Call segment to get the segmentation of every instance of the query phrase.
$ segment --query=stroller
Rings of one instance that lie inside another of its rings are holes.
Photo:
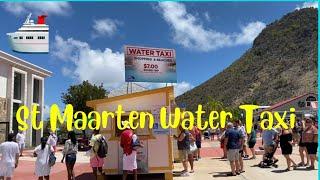
[[[257,165],[261,168],[268,168],[272,166],[273,167],[277,168],[279,166],[276,163],[279,161],[277,160],[273,160],[273,157],[277,149],[279,142],[277,141],[275,142],[274,142],[272,151],[270,153],[266,153],[264,157],[263,161],[262,161]]]

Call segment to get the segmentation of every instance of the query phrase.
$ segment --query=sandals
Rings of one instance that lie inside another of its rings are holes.
[[[315,167],[313,166],[309,166],[307,167],[306,168],[306,169],[311,170],[315,170]]]
[[[227,176],[236,176],[238,174],[228,173]]]
[[[306,165],[302,162],[301,162],[296,165],[299,167],[305,166]]]

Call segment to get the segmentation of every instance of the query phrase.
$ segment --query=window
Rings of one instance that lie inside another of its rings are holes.
[[[18,37],[14,37],[13,39],[18,39]]]
[[[33,36],[26,36],[26,39],[33,39]]]
[[[23,39],[23,36],[20,36],[19,39]]]
[[[22,79],[23,75],[19,73],[17,73],[15,71],[14,76],[14,99],[18,100],[22,100],[22,83],[23,77]]]
[[[13,109],[12,124],[12,131],[16,134],[18,131],[18,125],[16,117],[17,110],[18,110],[21,104],[17,103],[13,103]],[[20,112],[22,113],[24,112]],[[20,114],[22,115],[24,114]]]
[[[316,101],[318,100],[313,96],[308,96],[306,99],[306,107],[307,107],[311,106],[311,102]]]
[[[45,36],[38,36],[38,39],[45,39]]]
[[[36,79],[34,79],[33,82],[33,103],[38,103],[39,105],[40,101],[40,94],[41,84],[40,80]]]

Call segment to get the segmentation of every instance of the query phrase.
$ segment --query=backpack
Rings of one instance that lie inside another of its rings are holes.
[[[108,145],[104,136],[102,136],[96,141],[100,144],[99,145],[97,153],[98,157],[103,158],[105,158],[108,153]]]

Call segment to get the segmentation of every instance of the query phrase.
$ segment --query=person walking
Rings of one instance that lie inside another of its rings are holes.
[[[73,180],[75,179],[74,170],[74,166],[76,161],[76,157],[78,150],[78,145],[75,133],[74,131],[69,131],[68,134],[68,139],[65,143],[63,151],[63,156],[61,162],[62,164],[65,158],[65,161],[68,174],[68,180]]]
[[[122,121],[123,125],[126,126],[126,129],[121,133],[120,138],[120,145],[123,149],[123,174],[122,179],[125,180],[127,179],[128,172],[131,171],[133,172],[134,176],[134,180],[136,180],[138,179],[137,174],[137,148],[139,148],[143,147],[143,144],[139,141],[138,137],[130,127],[128,121]]]
[[[17,143],[13,141],[15,136],[13,133],[9,133],[11,134],[8,134],[8,139],[7,141],[0,144],[0,152],[1,156],[0,167],[0,179],[3,180],[6,178],[6,180],[11,180],[11,179],[13,175],[14,169],[18,167],[19,159],[19,147]]]
[[[197,149],[195,154],[196,160],[202,159],[201,158],[201,153],[200,148],[201,150],[202,136],[201,131],[199,129],[196,125],[196,123],[194,127],[195,129],[195,141]]]
[[[101,176],[103,176],[103,172],[102,168],[104,164],[104,158],[99,157],[98,155],[99,145],[100,145],[99,141],[101,138],[105,138],[100,134],[100,130],[95,129],[94,131],[93,129],[93,134],[89,144],[90,147],[91,145],[90,161],[90,165],[93,171],[94,176],[96,180]]]
[[[256,125],[254,125],[251,134],[248,135],[248,146],[252,154],[252,157],[249,159],[256,159],[255,151],[254,147],[256,143],[256,135],[258,126]]]
[[[310,159],[310,166],[306,168],[313,171],[315,168],[315,163],[318,146],[318,130],[315,126],[313,120],[310,118],[306,118],[305,123],[305,129],[302,134],[302,139],[303,143],[305,143],[308,155]]]
[[[291,159],[290,155],[292,154],[293,146],[293,139],[292,130],[290,129],[284,129],[283,127],[280,137],[280,145],[282,154],[286,159],[287,164],[287,168],[286,171],[290,171],[291,169],[291,163],[293,164],[294,168],[297,167],[296,163]]]
[[[309,166],[310,162],[309,162],[310,160],[307,152],[306,145],[303,141],[302,138],[303,131],[305,130],[305,120],[302,120],[297,122],[298,132],[299,130],[300,139],[298,144],[299,148],[299,153],[301,161],[298,164],[299,167],[305,166]],[[307,160],[306,164],[305,162],[305,156]]]
[[[57,135],[52,131],[51,131],[47,141],[47,144],[53,147],[54,151],[55,153],[56,151],[56,147],[58,139]]]
[[[246,143],[247,135],[245,131],[244,126],[242,126],[242,124],[240,120],[236,120],[234,124],[234,129],[240,133],[243,141],[241,144],[242,147],[239,148],[239,159],[240,171],[241,173],[245,172],[244,170],[243,157],[247,157],[245,156],[248,154],[244,155],[244,152],[246,152],[246,145],[243,145]]]
[[[16,136],[16,142],[17,142],[19,146],[20,156],[23,156],[23,151],[25,147],[25,136],[23,132],[24,131],[19,130]]]
[[[190,165],[190,173],[194,173],[194,154],[196,153],[197,149],[196,142],[195,144],[196,139],[195,136],[196,136],[194,131],[190,131],[192,132],[189,132],[189,136],[190,148],[188,152],[188,161]]]
[[[226,159],[227,157],[227,151],[225,147],[226,147],[225,144],[225,130],[223,127],[220,132],[220,136],[219,134],[218,139],[220,142],[220,147],[223,151],[223,157],[222,155],[221,159]]]
[[[41,144],[36,147],[33,154],[34,154],[34,157],[37,157],[35,164],[35,174],[38,178],[38,180],[44,180],[42,179],[49,180],[49,177],[51,168],[49,164],[49,157],[52,152],[54,152],[54,148],[50,145],[47,144],[47,138],[43,137],[41,139]]]
[[[227,129],[225,133],[225,146],[227,150],[227,159],[228,159],[230,163],[231,173],[227,175],[230,176],[236,176],[238,173],[238,176],[241,172],[240,162],[239,161],[240,155],[239,151],[243,148],[242,142],[243,144],[243,139],[242,135],[239,131],[234,128],[232,123],[228,123],[227,125]]]
[[[180,134],[177,136],[175,135],[173,136],[177,141],[178,150],[179,154],[179,158],[181,161],[184,169],[181,173],[181,176],[189,176],[188,169],[188,153],[190,150],[190,143],[189,136],[190,134],[188,130],[183,129],[181,125],[179,127]]]

